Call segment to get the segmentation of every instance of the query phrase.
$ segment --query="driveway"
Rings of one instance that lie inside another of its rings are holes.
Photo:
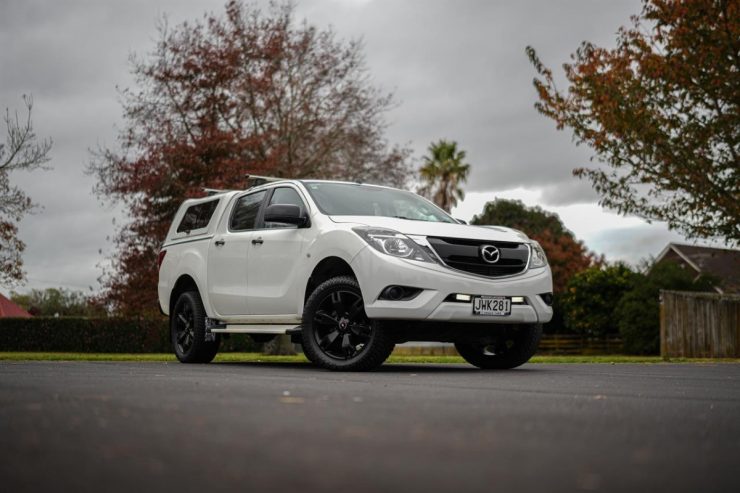
[[[483,372],[464,365],[385,365],[380,371],[363,374],[331,373],[300,364],[235,364],[187,365],[167,363],[0,362],[0,482],[4,491],[232,491],[237,489],[268,491],[424,492],[559,491],[727,491],[737,487],[737,469],[740,458],[740,364],[556,365],[531,364],[509,372]]]

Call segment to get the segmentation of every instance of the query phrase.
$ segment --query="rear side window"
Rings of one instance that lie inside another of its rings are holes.
[[[230,222],[230,230],[235,231],[241,231],[254,229],[256,224],[258,213],[266,192],[262,191],[243,196],[239,198],[235,206]]]
[[[207,227],[216,208],[220,200],[215,200],[201,203],[188,207],[177,229],[177,233],[185,232],[189,233],[191,231],[205,228]]]

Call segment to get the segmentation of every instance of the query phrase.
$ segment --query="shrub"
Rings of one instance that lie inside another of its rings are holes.
[[[630,291],[642,276],[636,273],[623,263],[604,267],[592,267],[576,274],[568,282],[566,291],[561,300],[565,325],[569,329],[578,334],[594,337],[603,337],[609,334],[616,334],[618,330],[617,321],[614,316],[615,308],[626,291]]]
[[[32,351],[126,353],[171,352],[168,321],[164,318],[146,319],[103,318],[35,318],[12,318],[0,319],[0,351]],[[222,340],[221,351],[260,351],[262,346],[245,336]]]
[[[574,334],[565,324],[562,305],[562,293],[555,292],[553,295],[553,302],[552,306],[553,310],[553,317],[550,322],[543,324],[543,332],[546,334]]]
[[[616,310],[619,332],[622,338],[624,351],[628,354],[658,354],[660,346],[659,315],[659,291],[653,286],[646,282],[637,286],[623,296]]]
[[[702,277],[695,279],[693,274],[683,269],[677,264],[670,262],[652,265],[643,281],[637,284],[628,292],[624,294],[615,311],[615,316],[623,343],[625,352],[632,354],[658,354],[660,349],[660,290],[695,291],[712,291],[712,283],[710,279]]]

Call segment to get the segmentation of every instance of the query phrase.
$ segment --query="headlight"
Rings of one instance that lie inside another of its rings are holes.
[[[537,241],[533,241],[530,245],[531,251],[531,255],[529,267],[532,268],[538,268],[545,267],[548,262],[544,251]]]
[[[357,227],[352,229],[356,233],[371,246],[382,253],[396,257],[425,262],[435,263],[435,260],[424,249],[411,239],[402,234],[392,230],[367,227]]]

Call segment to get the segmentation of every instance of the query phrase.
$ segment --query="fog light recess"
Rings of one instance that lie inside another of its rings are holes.
[[[393,285],[383,289],[379,297],[380,300],[397,301],[407,301],[416,297],[423,289],[413,287]]]

